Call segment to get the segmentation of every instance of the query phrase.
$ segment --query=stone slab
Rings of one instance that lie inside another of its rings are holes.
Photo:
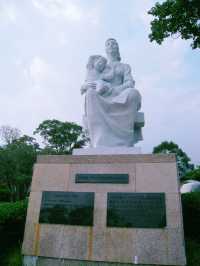
[[[38,248],[38,254],[36,255],[41,256],[48,257],[59,258],[61,257],[62,239],[63,234],[64,226],[59,225],[45,224],[41,224],[40,227],[39,239]]]
[[[26,222],[24,235],[24,239],[22,247],[22,253],[26,255],[36,255],[37,251],[37,246],[38,228],[38,224],[40,208],[41,203],[42,193],[40,192],[31,192],[29,198],[29,202],[28,206]]]
[[[179,191],[179,186],[177,174],[177,167],[175,162],[165,162],[166,163],[162,162],[158,163],[136,163],[136,191],[139,192],[161,192],[178,193]]]
[[[36,164],[34,167],[33,177],[31,187],[31,191],[63,191],[64,186],[66,188],[68,183],[69,175],[69,170],[70,166],[67,164],[59,164],[59,165],[55,163],[51,164]]]
[[[155,229],[157,230],[149,229],[137,229],[136,234],[136,240],[137,238],[136,245],[136,252],[138,259],[138,264],[156,264],[167,265],[168,263],[167,243],[166,245],[167,238],[167,231],[163,229]]]
[[[113,263],[99,262],[83,261],[79,260],[61,259],[63,260],[57,259],[53,259],[41,257],[38,257],[37,264],[33,266],[132,266],[136,264],[128,263]],[[141,264],[137,266],[152,266],[154,265],[146,264]],[[161,265],[155,265],[158,266],[163,266]]]
[[[186,265],[185,246],[184,240],[183,229],[181,228],[173,228],[168,230],[168,264],[171,265]]]
[[[183,222],[182,215],[180,215],[182,212],[181,206],[181,202],[180,193],[166,193],[166,202],[167,220],[167,227],[168,229],[175,228],[182,228],[183,231]]]
[[[100,147],[96,148],[88,148],[74,149],[73,151],[73,155],[114,155],[119,154],[117,155],[128,154],[141,154],[141,148],[139,147]]]
[[[176,163],[176,159],[174,154],[144,154],[130,155],[122,154],[120,155],[102,155],[104,156],[98,155],[75,155],[77,156],[71,155],[38,155],[37,158],[37,164],[96,164],[104,164],[102,163],[108,164],[123,163],[121,164],[128,163],[155,163],[168,162],[172,162]]]

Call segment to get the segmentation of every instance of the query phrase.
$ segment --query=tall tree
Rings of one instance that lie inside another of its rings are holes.
[[[160,45],[164,39],[170,36],[180,37],[183,39],[192,39],[192,43],[191,45],[193,49],[200,48],[200,0],[166,0],[162,3],[157,3],[151,9],[148,13],[154,16],[154,20],[151,23],[151,33],[149,37],[151,41],[155,41]]]
[[[10,201],[14,201],[22,199],[26,197],[30,184],[32,173],[33,165],[36,159],[36,156],[39,145],[35,141],[34,139],[25,135],[0,148],[0,180],[2,184],[7,187],[10,193]]]
[[[15,140],[19,138],[21,134],[20,130],[16,128],[11,127],[7,125],[4,125],[0,127],[0,137],[3,142],[5,145],[10,144]]]
[[[200,181],[200,166],[197,166],[196,168],[192,170],[187,173],[186,174],[186,175],[182,177],[182,181],[191,180],[193,180]]]
[[[175,154],[177,159],[177,163],[179,174],[180,177],[184,176],[186,173],[194,168],[194,165],[190,163],[191,160],[183,150],[176,144],[172,142],[169,142],[165,141],[153,148],[153,152],[154,154],[158,153],[162,153],[167,154],[173,153]]]
[[[73,149],[76,148],[80,148],[84,146],[87,142],[87,138],[84,133],[82,127],[74,123],[68,122],[63,122],[53,119],[55,120],[46,120],[42,122],[34,132],[34,134],[38,134],[43,138],[45,146],[43,152],[43,153],[62,154],[71,154]]]

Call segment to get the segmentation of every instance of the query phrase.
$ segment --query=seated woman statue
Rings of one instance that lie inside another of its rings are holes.
[[[138,115],[138,111],[141,107],[141,94],[134,88],[135,84],[131,74],[131,69],[129,65],[120,62],[120,56],[118,42],[114,39],[108,39],[106,42],[106,48],[107,60],[101,56],[90,56],[87,68],[88,71],[85,82],[81,88],[81,93],[85,95],[85,104],[84,125],[89,135],[91,147],[120,147],[118,146],[130,147],[134,146],[134,144],[142,139],[141,127],[136,126]]]

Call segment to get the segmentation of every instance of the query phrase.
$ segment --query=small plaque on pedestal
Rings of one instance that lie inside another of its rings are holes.
[[[129,175],[127,174],[99,174],[95,173],[97,174],[76,174],[75,181],[75,183],[95,183],[120,184],[128,184],[129,182]]]

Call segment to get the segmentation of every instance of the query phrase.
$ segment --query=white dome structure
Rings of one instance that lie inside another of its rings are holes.
[[[185,193],[194,192],[200,191],[200,182],[195,180],[190,180],[186,181],[181,187],[180,190],[181,194]]]

